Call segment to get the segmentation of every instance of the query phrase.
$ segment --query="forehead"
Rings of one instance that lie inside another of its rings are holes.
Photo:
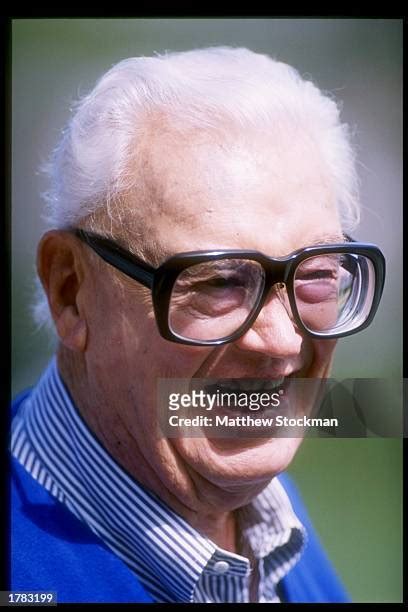
[[[168,254],[184,251],[224,248],[256,249],[275,256],[283,255],[303,246],[325,240],[329,236],[342,236],[331,178],[319,148],[307,133],[279,135],[273,139],[261,134],[243,134],[227,137],[219,135],[195,134],[180,138],[173,134],[152,137],[144,165],[146,220],[155,239]]]

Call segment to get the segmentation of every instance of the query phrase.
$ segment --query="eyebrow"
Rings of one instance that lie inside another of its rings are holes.
[[[329,244],[334,244],[338,243],[349,242],[348,237],[343,234],[327,234],[319,237],[313,240],[304,246],[314,246],[322,244],[322,245]]]

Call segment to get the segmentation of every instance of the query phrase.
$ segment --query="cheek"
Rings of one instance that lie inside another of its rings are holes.
[[[155,329],[150,337],[143,340],[143,348],[142,352],[146,359],[146,363],[150,363],[150,370],[148,374],[149,379],[153,379],[154,383],[158,377],[167,378],[184,378],[189,379],[197,376],[198,371],[212,349],[208,349],[199,347],[191,347],[178,344],[163,339]],[[142,368],[145,368],[145,364],[141,363]]]
[[[153,401],[158,378],[192,378],[213,349],[209,348],[187,346],[168,341],[161,337],[157,327],[151,301],[150,292],[137,289],[124,283],[119,283],[113,279],[107,279],[102,282],[98,280],[98,286],[94,289],[89,304],[87,358],[89,371],[93,371],[97,377],[99,385],[113,387],[118,391],[130,387],[133,400]]]
[[[107,277],[102,280],[98,280],[98,284],[88,302],[87,317],[88,338],[87,347],[87,358],[94,363],[102,363],[108,372],[114,372],[119,378],[121,374],[120,368],[126,367],[126,363],[133,361],[136,354],[140,354],[143,335],[152,336],[154,324],[154,318],[148,305],[143,304],[132,291],[118,283],[116,279]]]
[[[155,384],[157,378],[164,377],[191,378],[207,356],[211,349],[199,347],[190,347],[165,340],[159,333],[150,300],[144,299],[134,293],[124,292],[119,291],[116,297],[108,299],[109,308],[105,307],[101,314],[96,318],[92,327],[95,344],[103,348],[105,359],[116,364],[121,370],[117,370],[117,375],[120,376],[126,371],[138,372],[138,377],[147,384],[151,383]]]

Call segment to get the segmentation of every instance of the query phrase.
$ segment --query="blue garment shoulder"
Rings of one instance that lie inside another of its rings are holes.
[[[12,535],[11,581],[10,590],[19,591],[55,591],[59,602],[97,603],[152,602],[152,598],[132,571],[115,555],[105,545],[87,526],[78,519],[61,503],[47,492],[13,457],[11,463],[11,519]],[[314,531],[303,504],[293,483],[286,474],[278,476],[289,497],[296,513],[307,529],[309,538],[306,549],[299,562],[280,583],[280,592],[283,600],[290,602],[347,602],[349,599],[334,571]],[[26,396],[27,392],[21,395],[13,402],[13,414]]]
[[[298,562],[280,583],[280,595],[283,600],[292,602],[321,603],[350,603],[351,599],[344,587],[327,556],[315,530],[297,489],[291,479],[286,474],[282,474],[278,477],[290,500],[296,514],[306,529],[308,536],[308,542],[301,558]]]
[[[16,459],[11,457],[11,553],[11,580],[10,591],[56,591],[58,603],[153,602],[152,598],[146,591],[134,573],[115,555],[106,546],[91,530],[35,480]],[[19,406],[29,393],[25,392],[17,397],[12,406],[12,415],[16,413]]]

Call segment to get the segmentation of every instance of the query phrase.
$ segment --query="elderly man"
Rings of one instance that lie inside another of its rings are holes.
[[[40,318],[49,309],[58,338],[58,352],[36,387],[15,400],[13,427],[13,527],[12,590],[55,592],[60,602],[226,602],[347,601],[347,596],[319,543],[293,485],[283,473],[297,452],[302,437],[213,437],[209,435],[169,438],[161,434],[157,405],[157,379],[214,379],[230,383],[250,378],[282,385],[288,378],[317,379],[328,377],[336,339],[367,327],[379,302],[384,278],[384,261],[377,247],[353,242],[346,236],[358,222],[358,203],[353,155],[335,103],[288,66],[244,49],[214,48],[147,58],[132,58],[115,65],[79,104],[48,166],[52,182],[48,197],[49,228],[38,247],[38,272],[46,297],[36,308]]]

